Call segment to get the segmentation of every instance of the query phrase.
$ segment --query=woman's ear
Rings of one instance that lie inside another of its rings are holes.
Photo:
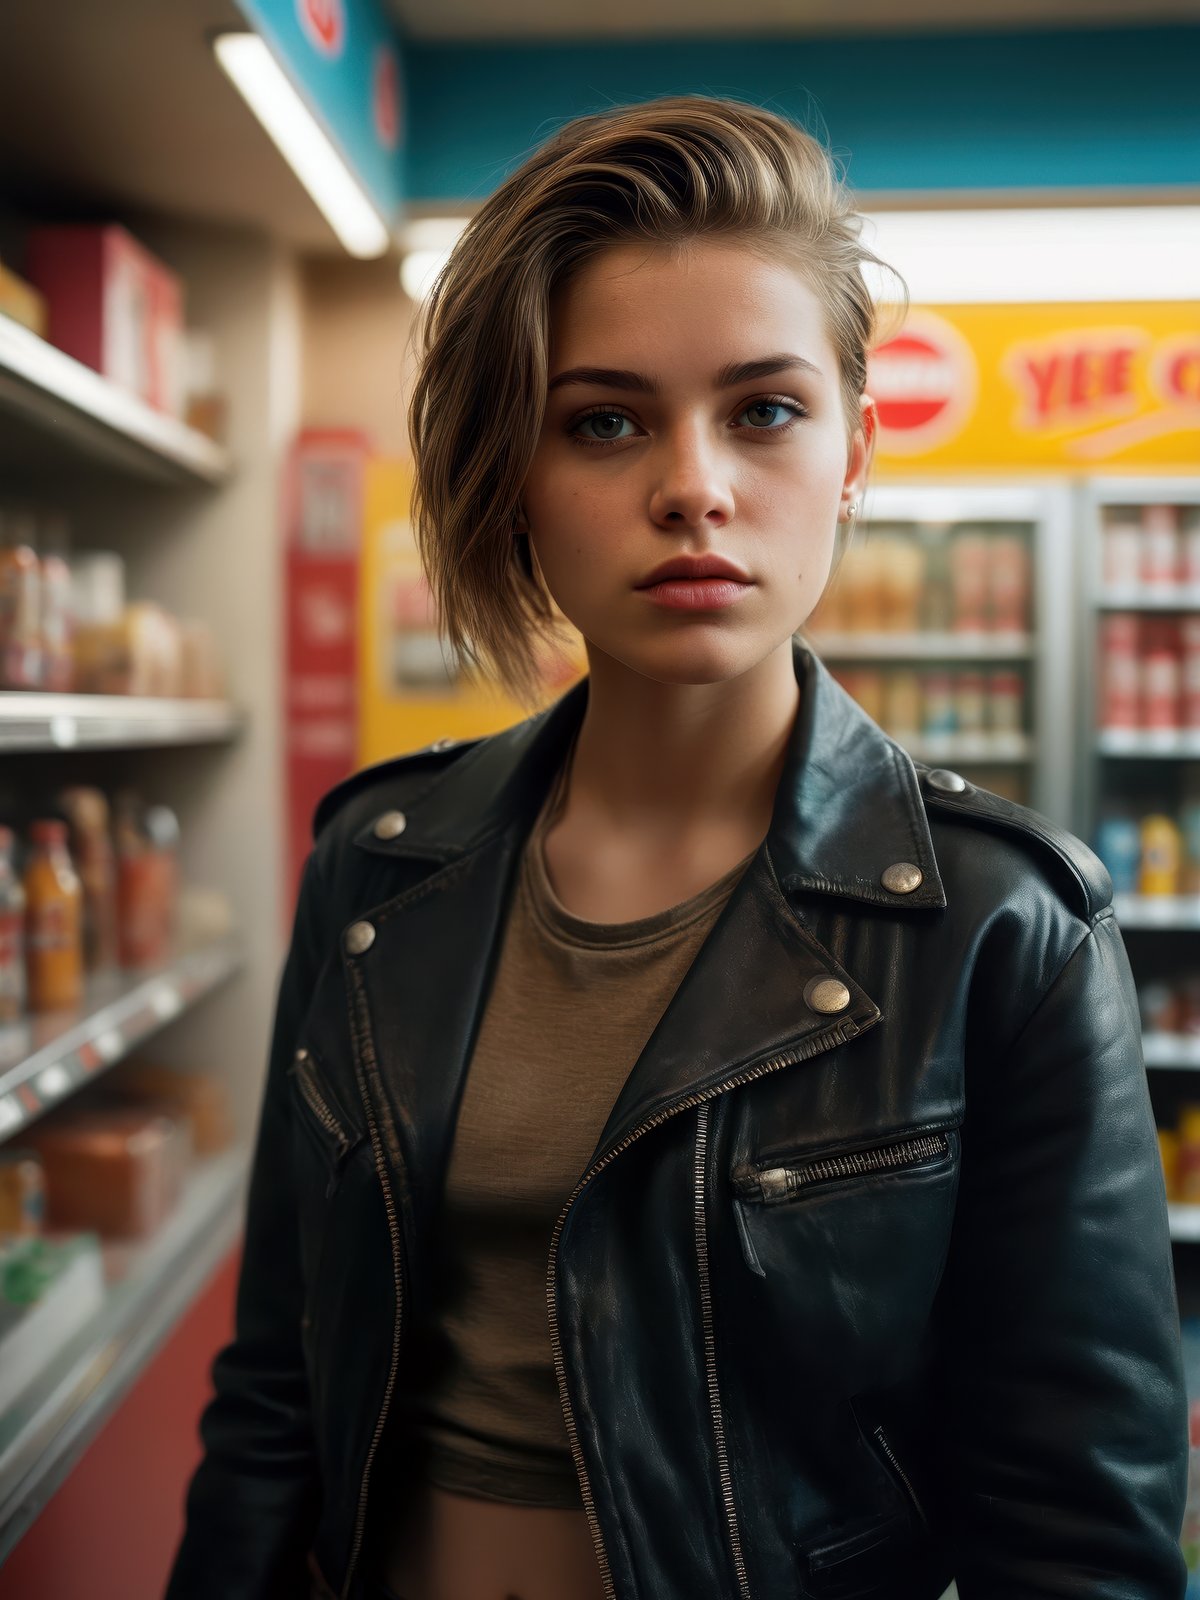
[[[843,498],[849,502],[861,502],[874,453],[878,428],[877,408],[873,398],[864,393],[860,398],[860,423],[852,438],[848,458],[847,471],[843,487]]]

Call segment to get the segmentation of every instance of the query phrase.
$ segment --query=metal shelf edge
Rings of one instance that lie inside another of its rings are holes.
[[[225,448],[177,419],[159,411],[7,317],[0,315],[0,403],[89,455],[101,455],[111,463],[145,477],[183,479],[215,486],[229,475],[230,461]]]
[[[101,1003],[67,1021],[40,1044],[33,1041],[39,1025],[53,1031],[54,1019],[30,1018],[0,1030],[0,1142],[7,1140],[38,1117],[86,1085],[177,1016],[192,1007],[240,969],[246,958],[237,938],[226,938],[184,952],[170,965],[146,974],[119,975],[92,983],[92,998]]]
[[[180,1203],[158,1237],[146,1243],[142,1269],[131,1274],[129,1294],[108,1299],[88,1346],[79,1350],[53,1391],[0,1455],[0,1563],[6,1558],[188,1309],[239,1236],[250,1150],[236,1147],[211,1158],[193,1172]]]

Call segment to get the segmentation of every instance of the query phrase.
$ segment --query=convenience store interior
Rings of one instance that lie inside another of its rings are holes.
[[[558,123],[590,109],[675,92],[730,94],[786,112],[830,141],[868,219],[868,241],[909,283],[909,319],[873,356],[867,387],[880,404],[881,440],[855,544],[805,634],[839,680],[912,754],[1040,811],[1091,844],[1108,867],[1142,1005],[1145,1059],[1163,1156],[1191,1397],[1200,1395],[1200,1121],[1200,249],[1200,33],[1193,4],[1027,0],[962,7],[922,0],[903,12],[865,0],[807,9],[770,2],[735,34],[717,3],[644,0],[588,11],[522,0],[499,13],[484,0],[109,0],[7,0],[0,51],[0,600],[0,795],[0,919],[55,900],[54,853],[69,852],[79,881],[77,950],[6,987],[0,944],[0,1518],[0,1600],[160,1595],[178,1538],[211,1360],[231,1328],[239,1233],[274,1000],[315,800],[344,774],[393,754],[500,729],[527,714],[503,695],[459,680],[441,651],[407,520],[410,471],[405,415],[419,297],[473,208]],[[239,87],[228,36],[259,46],[337,151],[354,203],[316,202]],[[158,1141],[141,1179],[118,1192],[96,1184],[96,1115]],[[582,670],[580,651],[546,665],[547,701]]]

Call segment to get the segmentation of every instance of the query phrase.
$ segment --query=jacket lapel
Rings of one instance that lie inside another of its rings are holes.
[[[852,1036],[880,1018],[878,1005],[805,927],[803,905],[808,896],[834,896],[905,914],[945,908],[945,899],[913,766],[798,641],[792,654],[803,693],[767,833],[618,1094],[592,1160],[620,1146],[636,1129],[677,1105],[788,1059],[797,1061]],[[368,824],[354,842],[375,855],[420,857],[436,870],[389,902],[362,912],[376,928],[376,941],[351,973],[360,1057],[376,1103],[386,1150],[412,1174],[414,1196],[431,1195],[448,1158],[457,1106],[494,968],[521,849],[586,708],[586,677],[543,712],[474,746],[408,805],[405,830],[393,840],[379,840]],[[849,989],[850,1004],[834,1015],[814,1010],[805,1002],[813,980],[835,978]],[[919,868],[921,885],[905,894],[889,893],[880,877],[897,862]]]

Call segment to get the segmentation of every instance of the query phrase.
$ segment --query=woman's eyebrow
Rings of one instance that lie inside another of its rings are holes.
[[[632,370],[580,366],[557,374],[548,384],[548,392],[573,384],[597,386],[644,393],[654,396],[661,395],[661,387],[655,378]],[[714,388],[719,390],[791,369],[798,369],[820,377],[820,371],[813,363],[798,355],[783,353],[748,361],[729,364],[719,370],[714,379]]]

